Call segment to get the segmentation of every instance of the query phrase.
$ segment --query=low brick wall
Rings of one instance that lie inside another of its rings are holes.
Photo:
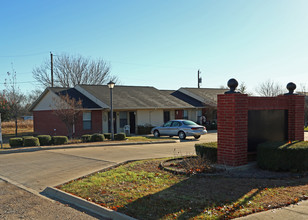
[[[245,94],[234,93],[232,94],[224,94],[218,95],[217,114],[218,146],[218,163],[233,166],[237,166],[247,164],[248,146],[248,110],[271,110],[275,109],[288,110],[288,139],[292,141],[295,140],[304,140],[304,96],[298,95],[283,95],[275,97],[250,97]]]

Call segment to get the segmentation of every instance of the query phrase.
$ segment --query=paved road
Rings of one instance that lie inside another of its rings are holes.
[[[76,219],[81,220],[85,220],[98,219],[89,215],[58,202],[48,200],[48,199],[40,197],[19,188],[12,184],[10,184],[0,180],[0,219],[10,220],[17,219],[37,219],[52,220],[56,219],[67,220]]]
[[[210,133],[197,140],[189,140],[178,143],[166,144],[156,144],[134,145],[119,146],[97,147],[91,147],[75,149],[61,149],[21,153],[5,154],[0,154],[0,179],[7,179],[11,181],[16,185],[26,188],[36,194],[40,193],[48,186],[54,186],[79,177],[102,169],[117,163],[132,160],[152,158],[168,157],[190,155],[194,154],[194,144],[198,143],[216,141],[217,137],[216,133]],[[70,213],[65,216],[72,216],[66,219],[73,219],[74,216],[79,216],[81,212],[62,205],[54,207],[46,202],[46,205],[42,205],[42,209],[49,207],[55,211],[53,216],[51,211],[46,215],[40,216],[45,219],[52,219],[57,218],[57,212]],[[29,219],[33,217],[21,214],[14,215],[0,212],[0,219],[15,219],[19,216],[24,216]],[[11,185],[6,183],[0,182],[3,187],[0,191],[0,195],[9,194]],[[43,203],[40,197],[29,193],[28,195],[38,204]],[[16,187],[14,191],[18,196],[26,192]],[[39,216],[44,212],[37,210],[31,214]],[[12,201],[2,201],[10,204],[14,207],[14,197]],[[259,212],[260,216],[251,215],[249,219],[256,217],[264,218]],[[20,207],[16,206],[11,210],[20,210]],[[77,219],[81,219],[88,215],[83,214]],[[308,140],[308,132],[305,132],[305,139]],[[292,209],[288,213],[294,212],[298,209]],[[277,210],[276,217],[281,212]],[[304,203],[300,208],[308,203]],[[31,209],[31,205],[27,208]]]
[[[194,154],[194,144],[209,141],[216,141],[216,136],[215,132],[202,137],[203,138],[197,141],[192,139],[178,143],[166,144],[155,144],[133,145],[97,147],[92,147],[72,149],[62,149],[20,153],[8,154],[0,155],[0,176],[7,178],[27,187],[39,192],[43,191],[48,186],[54,186],[79,177],[102,169],[115,164],[129,160],[166,157],[175,156],[190,155]]]
[[[194,154],[194,144],[203,142],[216,141],[216,133],[204,136],[199,140],[189,140],[178,143],[166,144],[155,144],[135,145],[81,148],[77,149],[69,149],[47,150],[32,152],[5,154],[0,155],[0,202],[1,206],[0,213],[0,219],[95,219],[95,217],[82,212],[60,203],[43,198],[39,193],[43,191],[48,186],[54,186],[65,182],[102,169],[115,164],[129,160],[188,155]],[[2,181],[1,179],[11,182],[12,184]]]

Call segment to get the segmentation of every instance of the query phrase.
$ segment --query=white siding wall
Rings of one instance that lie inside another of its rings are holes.
[[[139,125],[144,125],[149,124],[153,126],[159,126],[163,124],[163,110],[137,110],[137,117],[136,124]]]
[[[193,109],[189,110],[188,111],[188,119],[192,121],[197,122],[197,110]]]
[[[175,118],[175,110],[170,110],[170,120],[174,120]]]
[[[54,99],[58,99],[59,97],[53,93],[49,91],[48,92],[35,107],[33,110],[33,111],[48,110],[53,110],[52,107],[53,105],[54,107]]]

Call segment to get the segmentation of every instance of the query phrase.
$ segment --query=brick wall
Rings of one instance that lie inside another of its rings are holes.
[[[34,133],[37,134],[61,135],[67,136],[68,132],[65,125],[51,110],[46,110],[48,111],[34,111],[33,113],[34,129]],[[102,111],[98,110],[94,110],[96,111],[92,111],[91,118],[92,116],[92,129],[90,130],[83,130],[82,114],[76,124],[75,131],[75,136],[80,136],[84,134],[102,133]],[[56,131],[53,130],[56,129]]]
[[[242,165],[247,163],[247,139],[248,131],[247,133],[248,125],[248,102],[247,95],[243,94],[229,94],[227,95],[218,95],[217,116],[218,121],[217,125],[218,133],[218,163],[234,166]]]
[[[244,94],[233,93],[235,94],[226,94],[218,95],[217,114],[218,144],[218,163],[227,165],[236,166],[247,164],[248,140],[248,110],[260,110],[283,109],[288,110],[288,136],[289,140],[304,140],[304,96],[296,95],[287,95],[275,97],[249,97]]]

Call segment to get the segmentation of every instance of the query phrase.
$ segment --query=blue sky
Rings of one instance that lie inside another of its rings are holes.
[[[41,65],[43,61],[50,58],[49,52],[52,51],[55,55],[65,53],[74,55],[78,54],[95,59],[102,58],[111,64],[113,74],[118,76],[122,85],[154,86],[159,89],[177,89],[181,87],[197,87],[197,70],[200,69],[203,80],[201,87],[214,88],[225,84],[232,76],[240,82],[245,82],[251,92],[261,83],[270,79],[284,86],[291,80],[299,86],[307,83],[308,63],[308,1],[302,0],[193,0],[189,1],[173,0],[109,0],[52,0],[26,0],[1,0],[0,5],[0,89],[4,88],[3,84],[7,71],[11,71],[12,62],[17,74],[18,85],[23,92],[29,92],[39,86],[32,77],[32,68]]]

